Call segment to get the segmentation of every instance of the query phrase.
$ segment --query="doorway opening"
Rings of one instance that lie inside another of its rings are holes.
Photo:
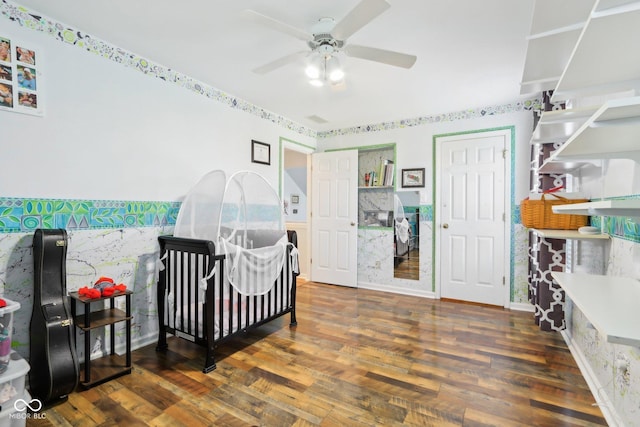
[[[313,148],[285,138],[280,138],[281,169],[280,174],[280,194],[285,215],[286,226],[287,230],[296,230],[298,240],[300,278],[307,281],[310,276],[310,187],[310,155],[314,150]]]

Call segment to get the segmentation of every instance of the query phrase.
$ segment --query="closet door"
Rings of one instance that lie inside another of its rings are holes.
[[[358,199],[357,195],[358,175],[358,154],[356,149],[312,154],[312,201],[311,224],[312,243],[311,260],[311,280],[320,282],[353,287],[357,287],[357,237]]]
[[[506,271],[506,207],[505,158],[510,134],[507,130],[455,136],[440,140],[440,166],[441,170],[439,208],[440,259],[441,297],[446,298],[503,306],[507,300]]]

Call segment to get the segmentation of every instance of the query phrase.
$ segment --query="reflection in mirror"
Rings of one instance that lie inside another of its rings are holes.
[[[416,191],[405,191],[401,192],[396,192],[394,196],[394,277],[406,279],[419,280],[420,263],[419,242],[419,193]]]

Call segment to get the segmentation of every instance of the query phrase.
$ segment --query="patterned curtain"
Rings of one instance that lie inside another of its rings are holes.
[[[529,236],[529,271],[528,275],[529,287],[529,299],[535,308],[535,322],[543,331],[561,330],[565,328],[564,311],[564,305],[565,297],[564,292],[551,276],[551,272],[564,270],[565,260],[566,240],[544,238],[530,231]],[[552,188],[565,185],[567,177],[563,174],[539,174],[538,170],[542,164],[562,143],[561,141],[541,144],[532,144],[531,152],[530,191],[534,193],[540,193]],[[551,104],[550,99],[552,92],[543,92],[543,102],[545,111],[564,109],[564,104]],[[534,111],[534,128],[539,118],[540,112]]]

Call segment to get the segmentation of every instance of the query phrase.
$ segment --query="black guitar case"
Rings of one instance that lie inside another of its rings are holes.
[[[30,327],[30,364],[29,379],[31,395],[47,406],[66,400],[68,395],[76,388],[79,378],[79,369],[75,346],[75,330],[72,317],[70,313],[66,288],[66,257],[68,240],[66,230],[47,230],[39,229],[35,231],[33,242],[34,268],[34,301]]]

